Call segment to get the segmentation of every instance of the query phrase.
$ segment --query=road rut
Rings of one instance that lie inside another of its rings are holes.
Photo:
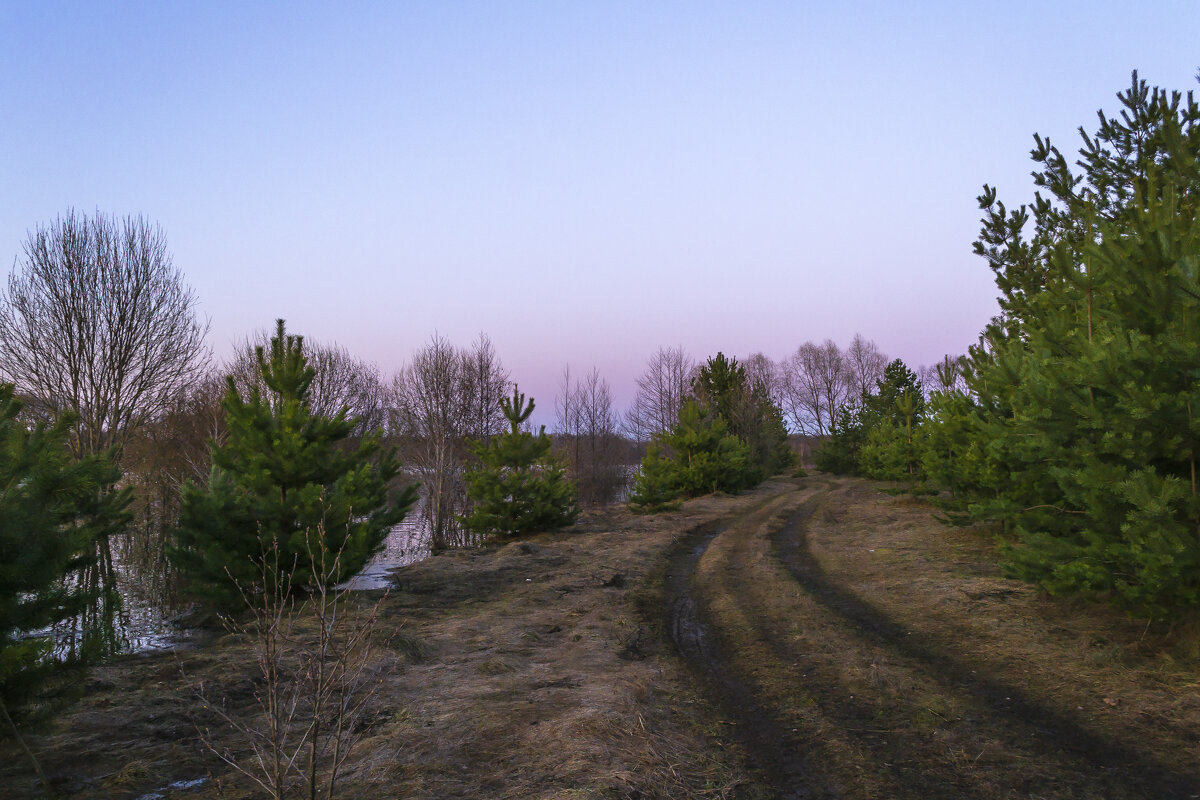
[[[852,536],[854,507],[845,505],[844,481],[811,479],[784,486],[748,510],[693,531],[674,552],[666,579],[666,627],[681,656],[719,707],[774,793],[781,798],[1145,798],[1191,798],[1200,796],[1200,775],[1164,764],[1150,750],[1091,727],[1083,720],[1023,689],[1022,676],[959,654],[956,642],[896,619],[832,577],[809,547],[807,531],[815,511],[833,502]]]

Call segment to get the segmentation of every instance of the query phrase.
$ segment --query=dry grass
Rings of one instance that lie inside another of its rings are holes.
[[[989,536],[939,525],[926,503],[886,495],[867,482],[821,478],[801,482],[802,491],[736,521],[712,543],[697,567],[696,590],[725,655],[725,668],[747,682],[764,707],[776,710],[770,724],[805,758],[806,781],[813,796],[955,798],[1177,796],[1193,778],[1200,732],[1197,663],[1181,661],[1178,633],[1172,646],[1147,634],[1147,629],[1103,608],[1064,603],[1000,576]],[[780,521],[802,499],[801,523],[790,529]],[[1174,782],[1160,794],[1145,794],[1159,778]]]
[[[346,773],[345,796],[359,798],[762,798],[774,795],[741,750],[740,717],[678,660],[662,629],[665,576],[678,542],[707,522],[726,520],[696,568],[693,590],[728,666],[753,693],[764,727],[804,762],[800,796],[858,798],[1160,797],[1137,777],[1160,766],[1168,776],[1193,776],[1200,751],[1200,679],[1194,626],[1158,632],[1103,609],[1054,600],[999,575],[987,534],[943,527],[925,504],[884,494],[867,482],[815,477],[775,481],[741,497],[701,498],[670,514],[638,518],[619,508],[589,515],[571,530],[479,551],[450,553],[404,569],[381,609],[378,683],[370,701],[362,740]],[[93,673],[85,700],[32,741],[63,796],[128,798],[159,790],[170,799],[253,796],[200,750],[191,722],[202,716],[173,656],[126,657]],[[215,637],[179,657],[186,671],[237,710],[251,711],[255,684],[247,645],[232,636]],[[0,795],[15,798],[38,796],[33,777],[10,742],[0,742]],[[211,775],[199,788],[165,789],[173,782]]]
[[[344,796],[359,798],[652,798],[760,796],[708,706],[694,696],[688,676],[659,635],[660,578],[665,554],[681,532],[753,501],[751,497],[697,499],[673,514],[637,518],[620,508],[590,514],[571,530],[479,551],[450,553],[398,571],[398,583],[381,606],[380,631],[391,636],[376,666],[381,676],[365,715],[372,722],[347,769]],[[126,657],[95,672],[86,699],[33,742],[61,793],[79,798],[136,797],[176,781],[214,776],[199,788],[163,792],[169,797],[250,797],[249,790],[199,749],[191,719],[204,719],[173,656]],[[189,676],[245,714],[253,710],[253,675],[246,643],[221,635],[178,657]],[[34,779],[6,742],[0,742],[5,758],[0,774],[4,797],[37,797]]]

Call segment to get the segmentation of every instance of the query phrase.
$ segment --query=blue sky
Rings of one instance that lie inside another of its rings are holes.
[[[684,345],[693,355],[766,353],[780,359],[806,340],[848,341],[857,330],[915,366],[967,348],[996,308],[991,273],[970,251],[980,220],[975,198],[986,181],[1012,206],[1032,197],[1028,153],[1035,130],[1074,151],[1080,124],[1093,129],[1096,109],[1113,110],[1135,67],[1151,84],[1190,90],[1200,61],[1200,4],[1190,3],[462,3],[10,3],[0,6],[0,253],[11,265],[28,230],[67,209],[144,215],[164,226],[177,265],[201,298],[217,356],[228,354],[230,342],[282,315],[295,332],[346,346],[391,373],[435,331],[463,345],[485,330],[522,386],[550,410],[557,376],[568,362],[577,375],[597,366],[625,405],[647,357],[661,345]]]

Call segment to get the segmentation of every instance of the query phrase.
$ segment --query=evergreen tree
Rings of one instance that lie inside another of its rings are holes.
[[[528,399],[514,386],[513,398],[501,398],[501,408],[510,425],[510,432],[491,437],[490,441],[476,443],[472,448],[478,462],[469,468],[465,476],[469,500],[474,504],[471,513],[461,520],[468,530],[490,536],[513,536],[532,531],[550,530],[571,525],[579,514],[574,487],[567,478],[565,469],[552,453],[553,445],[543,426],[536,436],[520,428],[534,410],[534,400]]]
[[[836,419],[831,434],[818,451],[816,459],[819,469],[836,473],[864,475],[883,480],[918,480],[920,476],[921,447],[919,430],[925,416],[924,390],[916,374],[898,358],[887,365],[873,391],[863,396],[856,405],[844,407]]]
[[[96,599],[71,578],[93,558],[96,541],[120,530],[129,520],[130,490],[111,490],[120,475],[107,454],[72,460],[67,443],[76,419],[68,413],[51,425],[28,426],[18,417],[23,403],[16,399],[12,384],[0,384],[0,484],[6,488],[0,495],[0,724],[0,731],[19,736],[16,727],[46,714],[78,687],[78,671],[95,653],[86,630],[82,647],[56,653],[52,626],[74,619]]]
[[[699,368],[694,386],[694,393],[702,408],[724,421],[730,434],[741,440],[748,448],[747,468],[751,471],[745,485],[756,485],[766,476],[778,473],[791,465],[792,455],[787,443],[787,432],[782,412],[771,398],[768,386],[752,382],[745,368],[736,358],[727,358],[720,352]]]
[[[988,326],[980,345],[972,350],[965,374],[976,406],[969,419],[972,443],[983,463],[971,483],[957,489],[973,518],[1000,520],[1010,544],[1006,562],[1012,574],[1037,582],[1052,592],[1107,596],[1140,613],[1159,617],[1200,604],[1200,503],[1196,476],[1200,399],[1200,180],[1200,109],[1191,97],[1150,88],[1135,76],[1130,90],[1118,96],[1124,108],[1118,118],[1101,115],[1098,132],[1084,137],[1078,172],[1050,142],[1038,137],[1033,156],[1042,168],[1034,177],[1041,190],[1031,206],[1009,212],[986,185],[979,201],[986,215],[976,251],[988,260],[1000,290],[1001,314]]]
[[[868,430],[863,423],[862,414],[862,407],[860,403],[848,403],[840,408],[833,422],[829,436],[821,443],[815,455],[815,464],[820,471],[836,474],[859,474],[859,455],[866,440]]]
[[[650,512],[672,507],[682,499],[720,491],[735,492],[753,485],[758,481],[758,471],[752,466],[750,448],[730,432],[725,419],[718,414],[707,413],[696,400],[689,400],[681,409],[678,422],[668,433],[656,435],[643,460],[641,469],[635,479],[629,503],[636,510]]]
[[[981,442],[974,437],[979,409],[973,398],[961,391],[945,390],[932,393],[927,406],[928,413],[921,432],[921,466],[926,479],[932,487],[948,490],[949,494],[938,498],[936,502],[947,514],[945,519],[957,523],[968,523],[971,519],[966,513],[965,497],[980,487],[994,484],[994,478],[987,473],[988,461]]]
[[[264,558],[288,574],[291,586],[300,591],[313,581],[312,564],[337,553],[338,569],[327,577],[336,583],[358,572],[381,546],[389,530],[400,521],[417,496],[415,485],[389,498],[389,484],[400,469],[391,452],[382,448],[380,432],[371,432],[356,441],[351,439],[355,424],[344,408],[332,417],[315,414],[309,404],[309,391],[316,374],[305,356],[302,337],[287,335],[280,319],[268,353],[260,346],[255,352],[265,394],[255,385],[243,400],[230,376],[222,402],[228,433],[226,443],[214,447],[212,472],[207,487],[185,486],[176,545],[171,554],[191,592],[225,610],[240,606],[242,590],[272,591],[274,587],[259,587]]]

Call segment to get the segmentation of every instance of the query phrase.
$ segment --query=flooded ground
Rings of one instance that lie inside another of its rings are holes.
[[[144,531],[113,540],[112,564],[120,605],[113,613],[113,630],[110,635],[117,652],[146,652],[175,648],[189,639],[189,633],[184,624],[191,607],[176,597],[170,589],[169,569],[161,546],[146,547]],[[431,527],[422,497],[401,523],[392,529],[385,540],[384,547],[360,573],[344,585],[353,590],[376,590],[388,587],[392,570],[427,558],[431,551]]]
[[[112,652],[149,652],[177,647],[189,639],[185,622],[193,608],[175,595],[165,552],[165,541],[163,532],[152,533],[143,530],[112,540],[112,575],[122,602],[111,614],[112,628],[106,635],[113,643]],[[360,573],[338,588],[367,591],[385,589],[391,584],[393,570],[428,558],[433,550],[433,531],[426,499],[423,495],[402,521],[390,531],[381,550]],[[444,533],[443,546],[466,547],[477,543],[474,537],[459,530]],[[614,502],[622,502],[626,499],[630,479],[637,466],[628,466],[625,471]]]

